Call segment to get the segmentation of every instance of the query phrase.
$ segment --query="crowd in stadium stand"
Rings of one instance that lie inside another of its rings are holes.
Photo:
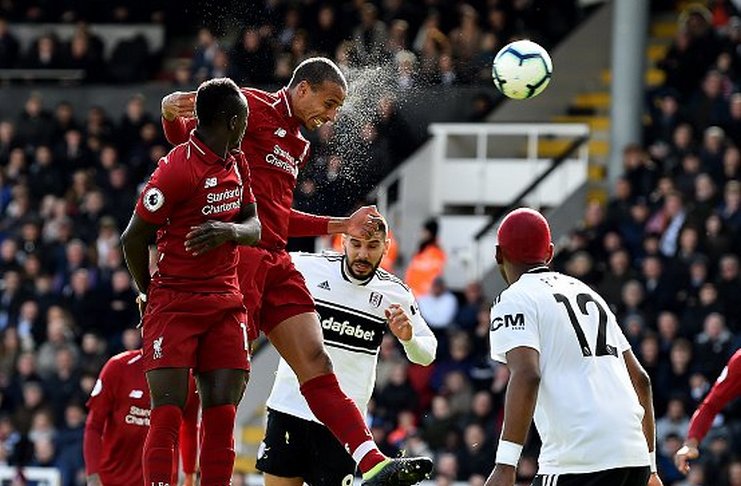
[[[114,1],[17,2],[9,0],[0,5],[0,68],[57,69],[83,69],[85,82],[116,81],[143,81],[148,74],[169,69],[140,36],[120,42],[107,60],[103,55],[103,39],[89,32],[88,22],[113,23],[156,22],[167,28],[168,40],[183,32],[183,10],[192,12],[188,26],[201,20],[205,26],[198,33],[194,52],[170,53],[175,57],[185,57],[168,76],[180,84],[189,85],[214,77],[229,76],[239,83],[270,85],[285,83],[298,63],[314,54],[335,58],[344,67],[397,63],[409,70],[409,83],[446,85],[489,81],[491,61],[496,50],[514,37],[527,35],[549,47],[574,26],[581,13],[574,0],[549,1],[537,9],[531,8],[530,2],[429,2],[428,8],[397,0],[378,2],[298,2],[272,1],[254,5],[249,2],[216,8],[209,7],[206,2],[191,2],[190,9],[156,2],[137,3]],[[45,31],[23,52],[10,27],[15,23],[57,22],[61,19],[67,22],[80,22],[80,27],[70,39],[61,40]],[[129,65],[134,61],[140,69],[119,73],[121,63]],[[229,34],[218,39],[215,30]],[[244,26],[235,32],[234,24]]]
[[[661,67],[668,73],[665,89],[649,93],[651,122],[646,129],[645,144],[625,148],[625,170],[608,205],[589,204],[582,225],[560,244],[554,267],[593,284],[613,306],[638,356],[651,375],[657,408],[660,471],[666,485],[735,484],[729,478],[741,465],[734,452],[741,443],[738,404],[712,431],[703,449],[702,467],[694,467],[686,480],[676,472],[670,458],[681,444],[690,415],[738,343],[741,318],[741,155],[741,98],[739,80],[741,29],[738,19],[714,15],[710,22],[701,12],[689,16]],[[118,238],[130,215],[139,185],[167,149],[156,113],[145,113],[141,98],[133,96],[120,118],[97,107],[84,114],[66,102],[50,108],[36,95],[28,99],[22,114],[6,114],[0,124],[0,404],[0,464],[54,466],[62,469],[65,485],[80,484],[85,403],[101,365],[116,351],[138,347],[137,314],[130,277],[123,264]],[[485,66],[498,44],[530,27],[555,40],[573,23],[573,2],[552,2],[535,20],[522,18],[503,2],[485,2],[489,9],[476,6],[418,16],[403,2],[389,0],[380,5],[356,2],[330,7],[303,1],[295,8],[273,1],[279,8],[244,30],[235,46],[224,45],[208,30],[200,31],[193,61],[174,76],[184,83],[227,73],[249,83],[283,83],[294,64],[314,51],[334,57],[347,38],[358,40],[341,65],[391,59],[416,63],[416,73],[438,72],[411,82],[471,82],[477,75],[469,66]],[[441,277],[428,279],[429,294],[420,297],[420,308],[441,342],[438,362],[428,369],[407,364],[390,336],[383,341],[376,392],[369,417],[374,435],[386,454],[434,455],[438,484],[459,480],[481,485],[491,468],[501,424],[507,370],[488,360],[489,305],[493,296],[484,296],[478,282],[467,285],[463,297],[452,294]],[[332,144],[332,126],[316,133],[313,163],[303,176],[296,195],[297,207],[326,214],[350,207],[392,165],[406,157],[402,125],[391,98],[380,97],[374,122],[357,130],[369,151],[391,146],[394,155],[358,188],[358,177],[342,179],[343,159]],[[55,19],[44,7],[81,2],[2,2],[19,8],[2,12],[10,22]],[[535,440],[527,448],[519,470],[524,484],[536,471]],[[0,63],[7,50],[7,25],[0,20]],[[421,251],[430,250],[437,227],[430,221]],[[128,14],[131,20],[151,19],[156,7]]]

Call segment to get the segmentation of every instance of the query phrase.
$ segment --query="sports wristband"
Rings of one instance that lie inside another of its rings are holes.
[[[146,303],[147,301],[147,294],[145,293],[141,293],[140,291],[139,296],[139,300],[142,302]]]
[[[497,449],[496,458],[495,463],[504,464],[516,467],[518,463],[523,447],[523,445],[518,444],[504,440],[500,440]]]
[[[656,455],[656,451],[654,450],[649,453],[650,459],[650,472],[652,473],[656,473],[657,471]]]

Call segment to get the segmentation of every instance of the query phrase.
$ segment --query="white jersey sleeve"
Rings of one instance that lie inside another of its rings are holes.
[[[419,308],[414,298],[410,295],[406,302],[401,305],[408,314],[412,323],[413,333],[413,337],[408,341],[401,341],[406,355],[411,362],[426,366],[432,363],[435,357],[437,348],[437,340],[426,322],[420,313]]]
[[[536,303],[529,298],[525,293],[519,292],[514,289],[507,289],[502,293],[498,302],[492,307],[490,325],[490,339],[491,357],[496,361],[506,363],[506,353],[512,349],[523,346],[532,348],[541,353],[541,347]]]

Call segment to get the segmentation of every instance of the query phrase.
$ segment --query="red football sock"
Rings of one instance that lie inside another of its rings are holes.
[[[145,484],[152,485],[175,486],[178,482],[173,474],[177,448],[176,447],[182,415],[182,410],[178,407],[171,404],[152,408],[150,418],[150,427],[145,441],[143,453],[143,469]]]
[[[211,407],[203,410],[202,419],[203,437],[200,458],[201,478],[200,482],[201,486],[225,486],[230,484],[235,459],[234,440],[234,430],[237,406],[230,404]]]
[[[343,444],[347,444],[352,455],[362,472],[365,472],[387,458],[377,448],[359,410],[355,404],[341,389],[334,372],[316,377],[302,384],[300,389],[312,412],[335,436]]]

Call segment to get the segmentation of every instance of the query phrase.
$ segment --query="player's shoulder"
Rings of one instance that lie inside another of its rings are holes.
[[[263,113],[275,111],[276,107],[281,101],[280,92],[270,92],[256,88],[247,87],[241,89],[246,98],[252,115],[253,112]]]
[[[374,280],[376,284],[385,288],[389,291],[399,294],[400,296],[407,297],[414,300],[414,297],[410,287],[400,278],[394,274],[386,270],[379,267],[376,271]]]
[[[340,261],[344,258],[343,254],[335,251],[326,250],[319,252],[290,252],[291,258],[295,261],[303,261],[326,262],[335,262]]]
[[[534,288],[532,284],[524,279],[520,278],[501,292],[493,301],[493,309],[495,309],[507,306],[532,305],[538,300],[542,294],[542,289]]]
[[[109,359],[109,362],[114,362],[123,366],[131,366],[140,361],[143,356],[141,350],[131,350],[125,351],[115,355]]]
[[[181,177],[185,178],[194,174],[200,164],[197,163],[198,159],[198,148],[189,140],[172,148],[166,155],[162,156],[158,162],[157,169],[161,172],[167,173],[169,177]]]
[[[132,367],[139,367],[143,364],[141,363],[142,355],[141,350],[132,350],[128,351],[125,351],[115,355],[109,359],[105,366],[103,371],[107,374],[112,373],[118,373],[130,371]]]
[[[343,254],[332,251],[323,251],[321,252],[291,252],[290,254],[293,264],[299,271],[303,273],[305,277],[329,274],[334,274],[335,270],[344,258]]]

